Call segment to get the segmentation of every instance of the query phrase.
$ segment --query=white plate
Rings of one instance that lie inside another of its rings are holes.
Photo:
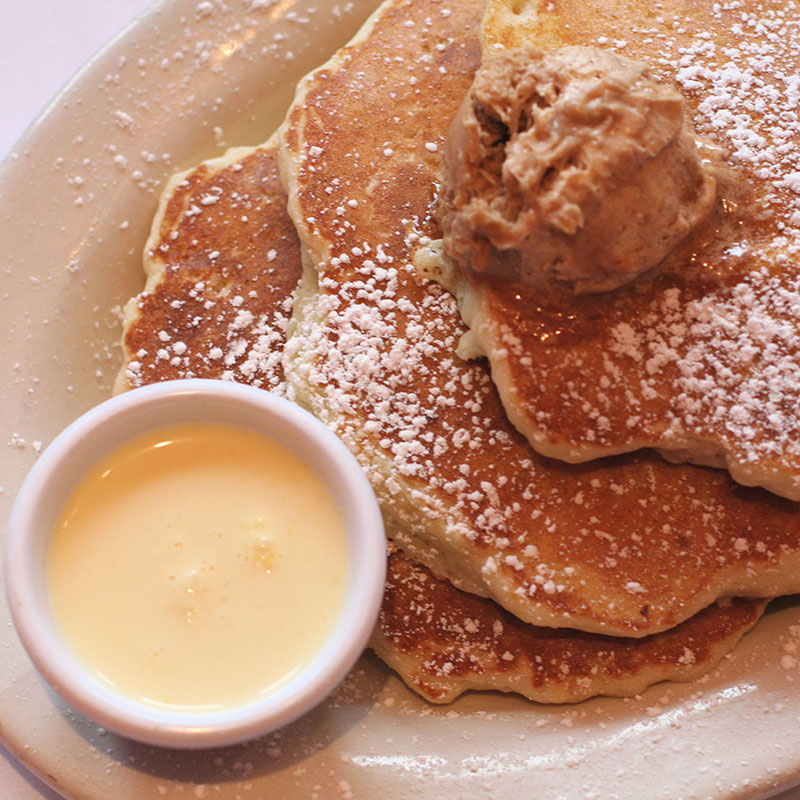
[[[701,682],[690,685],[661,684],[634,700],[597,699],[577,706],[546,708],[501,695],[471,695],[444,709],[427,705],[411,694],[374,658],[369,655],[328,703],[287,730],[245,746],[204,753],[171,752],[135,745],[96,728],[64,707],[39,680],[12,630],[4,603],[0,608],[0,729],[6,747],[66,796],[88,800],[135,800],[164,797],[258,800],[262,798],[529,798],[756,798],[800,781],[800,608],[784,602],[772,611],[729,660]],[[164,177],[234,144],[253,144],[266,138],[282,116],[297,79],[353,34],[375,2],[231,0],[177,0],[154,7],[78,75],[0,169],[0,213],[4,267],[0,306],[5,342],[0,354],[2,426],[0,460],[0,513],[6,516],[16,490],[40,447],[73,418],[108,395],[119,362],[117,306],[142,287],[141,251]]]

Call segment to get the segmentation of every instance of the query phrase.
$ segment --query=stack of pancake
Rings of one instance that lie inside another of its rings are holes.
[[[116,390],[172,378],[197,376],[236,380],[283,393],[313,412],[339,434],[361,462],[381,503],[390,540],[388,590],[371,646],[413,689],[434,702],[447,702],[468,688],[513,691],[542,702],[574,702],[597,694],[632,695],[657,680],[690,680],[711,668],[756,623],[768,597],[800,591],[800,518],[795,504],[763,489],[742,487],[724,470],[668,462],[652,451],[613,455],[642,443],[638,432],[625,445],[600,438],[589,463],[571,464],[539,454],[510,422],[486,362],[460,359],[455,350],[466,329],[455,297],[414,271],[415,254],[441,236],[436,218],[443,141],[485,49],[521,44],[609,43],[624,34],[640,58],[684,47],[693,33],[675,33],[673,3],[661,4],[662,22],[653,20],[648,4],[604,3],[602,13],[588,13],[573,3],[509,5],[495,0],[388,0],[351,43],[303,81],[279,135],[257,149],[239,149],[173,179],[166,189],[146,251],[147,286],[126,308],[124,365]],[[629,385],[607,386],[620,370],[603,375],[609,335],[558,338],[571,327],[587,331],[586,310],[552,310],[532,301],[507,313],[503,347],[490,346],[497,358],[513,350],[528,373],[514,391],[547,410],[564,404],[562,393],[550,394],[549,363],[557,380],[602,386],[624,414]],[[710,269],[690,281],[695,297],[713,305],[736,295],[735,270]],[[630,325],[648,326],[654,300],[639,285],[624,312]],[[709,36],[730,27],[726,17],[708,2]],[[528,356],[508,343],[529,340],[557,342]],[[670,293],[670,271],[648,280],[648,292]],[[673,389],[655,392],[668,407]],[[775,257],[774,249],[764,248],[758,262]],[[589,430],[585,421],[575,424],[575,437]],[[619,328],[621,309],[609,317]]]

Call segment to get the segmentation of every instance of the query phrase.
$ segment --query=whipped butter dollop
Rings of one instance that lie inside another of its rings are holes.
[[[678,90],[653,82],[646,65],[598,48],[571,46],[555,50],[513,49],[486,57],[449,131],[443,156],[444,176],[439,212],[446,252],[466,274],[483,274],[543,289],[565,289],[577,294],[607,291],[622,286],[662,261],[708,214],[715,202],[716,182],[709,168],[701,162],[693,130],[685,118],[684,101]]]

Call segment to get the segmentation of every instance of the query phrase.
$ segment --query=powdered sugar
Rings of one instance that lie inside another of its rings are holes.
[[[475,61],[462,50],[446,25],[465,25],[463,7],[422,47],[418,27],[406,28],[400,14],[394,21],[409,47],[422,48],[426,57],[413,64],[356,45],[311,77],[301,106],[290,116],[284,140],[294,203],[291,209],[318,278],[309,270],[299,291],[285,362],[293,396],[326,421],[360,458],[382,502],[393,537],[416,558],[471,591],[489,595],[524,620],[596,630],[626,629],[651,630],[680,604],[682,616],[716,597],[724,581],[760,583],[757,561],[778,559],[788,528],[774,518],[776,510],[767,502],[759,519],[776,522],[764,552],[736,549],[736,539],[752,541],[755,522],[722,475],[668,466],[650,455],[573,469],[534,456],[500,409],[492,378],[482,363],[464,363],[454,353],[463,329],[453,297],[434,284],[420,281],[411,262],[416,250],[439,233],[432,216],[440,163],[436,153],[425,156],[424,142],[436,140],[466,89]],[[569,402],[588,409],[598,439],[612,429],[621,404],[613,370],[624,376],[630,352],[643,367],[647,389],[658,396],[658,376],[672,367],[683,321],[681,317],[662,335],[650,337],[635,319],[617,330],[615,349],[601,353],[609,368],[598,383],[582,363],[575,366],[592,390],[569,386]],[[658,300],[676,313],[687,303],[676,286]],[[512,331],[505,344],[512,353],[524,339]],[[599,386],[604,400],[600,409],[588,402]],[[372,80],[380,65],[381,89]],[[383,154],[391,141],[392,159]],[[337,136],[344,125],[351,135]],[[642,402],[631,389],[632,402]]]
[[[389,664],[395,667],[409,686],[433,702],[448,702],[468,688],[514,691],[533,699],[546,702],[583,699],[599,692],[632,694],[655,678],[696,675],[731,647],[762,613],[758,601],[735,601],[713,606],[681,628],[643,639],[594,637],[527,626],[486,601],[456,589],[401,553],[391,552],[386,593],[373,643],[374,650]],[[646,717],[659,717],[665,710],[660,704],[641,709]],[[558,714],[558,723],[570,728],[575,720],[570,712]],[[661,701],[669,706],[668,698],[662,696]]]
[[[695,9],[691,18],[659,16],[652,26],[631,29],[625,55],[649,61],[660,80],[676,83],[687,98],[697,132],[706,140],[700,151],[717,172],[720,201],[714,222],[700,232],[692,246],[669,255],[657,273],[642,279],[630,292],[611,292],[587,302],[557,300],[543,309],[537,297],[524,297],[525,308],[493,287],[480,287],[474,330],[499,375],[509,374],[509,385],[499,384],[507,408],[532,444],[546,454],[571,460],[583,460],[644,446],[656,446],[673,458],[726,467],[742,483],[761,485],[793,499],[800,499],[800,367],[796,333],[800,319],[800,180],[800,79],[800,24],[795,3],[764,2],[753,4],[728,3]]]
[[[278,181],[273,149],[261,148],[230,162],[217,162],[216,166],[202,165],[175,185],[148,258],[158,282],[152,282],[130,309],[125,341],[130,356],[123,376],[129,387],[175,377],[211,377],[244,382],[281,393],[284,389],[281,359],[292,307],[292,294],[299,271],[299,249],[296,237],[283,211],[283,193]]]

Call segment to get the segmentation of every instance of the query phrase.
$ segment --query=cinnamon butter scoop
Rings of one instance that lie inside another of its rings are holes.
[[[664,259],[706,216],[715,202],[716,180],[701,162],[693,131],[684,118],[684,99],[675,89],[653,82],[645,65],[597,48],[570,46],[555,50],[515,49],[485,59],[450,128],[444,149],[444,184],[439,210],[446,250],[466,274],[490,276],[535,287],[566,290],[579,294],[607,291],[626,284]]]

